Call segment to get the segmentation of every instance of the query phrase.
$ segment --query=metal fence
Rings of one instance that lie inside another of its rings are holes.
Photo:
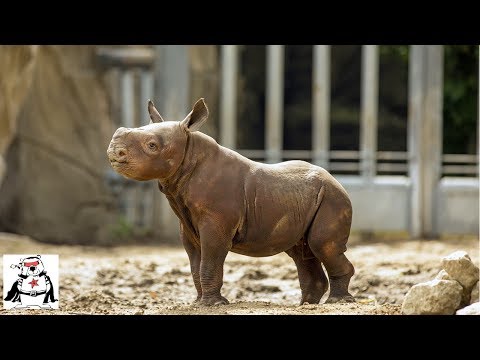
[[[331,47],[327,45],[313,45],[312,106],[312,150],[283,150],[283,103],[284,45],[267,45],[266,69],[265,146],[263,150],[237,149],[237,78],[240,70],[238,45],[225,45],[220,48],[221,63],[219,143],[236,150],[246,156],[272,163],[288,159],[306,159],[333,172],[354,171],[360,175],[336,175],[337,179],[344,185],[351,196],[354,210],[352,230],[369,231],[407,231],[414,237],[430,237],[445,233],[478,234],[479,212],[478,155],[460,154],[442,154],[443,58],[443,46],[414,45],[410,47],[409,74],[408,152],[377,151],[378,88],[379,78],[379,54],[377,45],[362,45],[360,124],[360,151],[330,151],[330,75]],[[117,99],[122,127],[139,126],[135,119],[147,120],[145,101],[150,97],[175,99],[175,104],[165,100],[162,108],[175,107],[177,112],[188,112],[188,71],[186,46],[161,46],[156,49],[103,51],[100,55],[116,74]],[[127,220],[136,225],[161,229],[162,234],[176,234],[177,223],[164,198],[159,195],[155,185],[128,181],[119,181],[116,175],[110,174],[113,183],[126,188],[123,204]],[[154,88],[153,79],[163,84]],[[141,85],[135,87],[135,80]],[[451,176],[460,174],[464,177]]]

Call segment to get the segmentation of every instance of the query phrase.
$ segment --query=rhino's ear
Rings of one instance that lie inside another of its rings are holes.
[[[199,130],[202,125],[204,124],[208,117],[209,111],[205,102],[203,98],[200,98],[195,104],[192,110],[181,123],[184,128],[192,132]]]
[[[150,124],[155,123],[163,122],[164,121],[163,119],[155,107],[152,101],[150,100],[148,100],[148,110],[150,117]]]

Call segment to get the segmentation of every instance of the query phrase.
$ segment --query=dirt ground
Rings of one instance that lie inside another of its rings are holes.
[[[407,240],[400,238],[378,239],[374,240],[352,237],[346,254],[356,268],[356,273],[352,279],[350,289],[357,302],[345,304],[323,304],[328,294],[324,296],[320,304],[299,306],[300,292],[296,270],[293,261],[285,254],[264,258],[253,258],[230,253],[225,264],[223,294],[232,304],[212,307],[191,306],[196,294],[190,273],[187,255],[181,247],[149,246],[124,246],[111,248],[49,245],[36,242],[29,238],[0,232],[0,254],[38,253],[60,255],[60,310],[0,310],[0,314],[203,314],[373,314],[391,315],[399,314],[403,297],[411,286],[419,282],[431,279],[440,271],[440,258],[456,250],[466,250],[475,263],[479,264],[479,243],[477,238],[449,238],[434,240]],[[3,290],[2,275],[4,260],[0,258],[0,285]]]

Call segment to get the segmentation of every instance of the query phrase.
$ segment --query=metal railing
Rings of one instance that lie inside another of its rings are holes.
[[[360,149],[356,151],[330,150],[330,67],[331,47],[327,45],[313,45],[312,96],[312,148],[308,150],[283,150],[284,45],[267,45],[266,58],[265,149],[237,149],[237,85],[240,68],[238,45],[225,45],[220,47],[221,65],[219,124],[219,143],[235,150],[252,159],[273,163],[290,159],[303,159],[324,167],[336,175],[351,195],[355,211],[353,228],[360,230],[407,230],[414,236],[434,236],[442,231],[448,231],[449,223],[458,232],[478,232],[478,155],[458,154],[442,154],[441,148],[443,92],[443,46],[414,45],[410,47],[409,68],[409,105],[407,138],[408,151],[377,151],[379,58],[378,45],[363,45],[362,50],[360,117]],[[147,120],[145,101],[149,98],[167,99],[163,106],[170,112],[181,112],[177,106],[186,102],[188,72],[173,59],[186,51],[164,46],[157,49],[162,51],[162,68],[156,72],[152,67],[158,61],[156,49],[106,49],[98,52],[103,63],[115,73],[116,82],[119,126],[139,126],[138,119]],[[154,185],[127,180],[111,173],[112,183],[122,187],[122,205],[128,221],[139,226],[165,228],[177,226],[168,210],[168,205]],[[155,87],[156,93],[154,97],[154,80],[164,85]],[[178,78],[182,79],[182,90],[177,82]]]
[[[447,205],[458,206],[464,203],[468,213],[468,224],[457,228],[478,232],[478,184],[467,179],[478,176],[478,155],[456,154],[442,154],[443,62],[443,46],[414,45],[410,47],[409,68],[408,152],[377,151],[379,60],[378,45],[362,45],[360,119],[360,151],[330,151],[330,75],[331,47],[327,45],[313,45],[312,98],[312,150],[286,150],[282,148],[283,136],[283,87],[284,45],[268,45],[266,60],[266,85],[265,150],[235,149],[245,156],[270,163],[291,159],[304,159],[324,167],[338,176],[352,194],[357,215],[354,219],[354,228],[368,230],[381,230],[386,229],[407,230],[414,236],[435,236],[442,230],[441,211],[437,205],[444,200]],[[237,131],[236,122],[236,81],[240,68],[238,58],[239,46],[227,45],[221,48],[222,68],[220,143],[231,148],[236,148]],[[385,210],[385,216],[375,224],[368,218],[371,205],[371,189],[379,189],[384,187],[384,193],[380,192],[375,203]],[[405,197],[402,203],[405,208],[398,212],[388,210],[393,198]],[[465,192],[472,195],[470,199],[465,198],[458,202],[456,196],[461,197]],[[399,216],[404,217],[395,224],[388,219]],[[375,180],[379,176],[389,174],[387,178],[380,181]],[[463,222],[462,217],[449,220]],[[405,180],[391,178],[396,174]],[[347,178],[345,174],[351,174],[357,178]],[[443,177],[451,180],[442,181]],[[465,177],[465,181],[457,177]]]

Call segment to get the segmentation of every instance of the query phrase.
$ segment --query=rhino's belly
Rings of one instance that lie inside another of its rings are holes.
[[[303,224],[295,221],[295,218],[289,216],[290,214],[285,215],[272,222],[267,220],[263,223],[250,224],[247,230],[244,238],[233,244],[231,251],[240,254],[257,257],[270,256],[283,252],[289,249],[293,246],[303,237],[305,228]]]
[[[275,255],[285,251],[289,249],[294,246],[296,242],[289,239],[281,242],[275,242],[271,244],[266,244],[262,242],[256,242],[249,244],[244,244],[234,245],[231,250],[232,252],[243,255],[254,257],[265,257]]]

